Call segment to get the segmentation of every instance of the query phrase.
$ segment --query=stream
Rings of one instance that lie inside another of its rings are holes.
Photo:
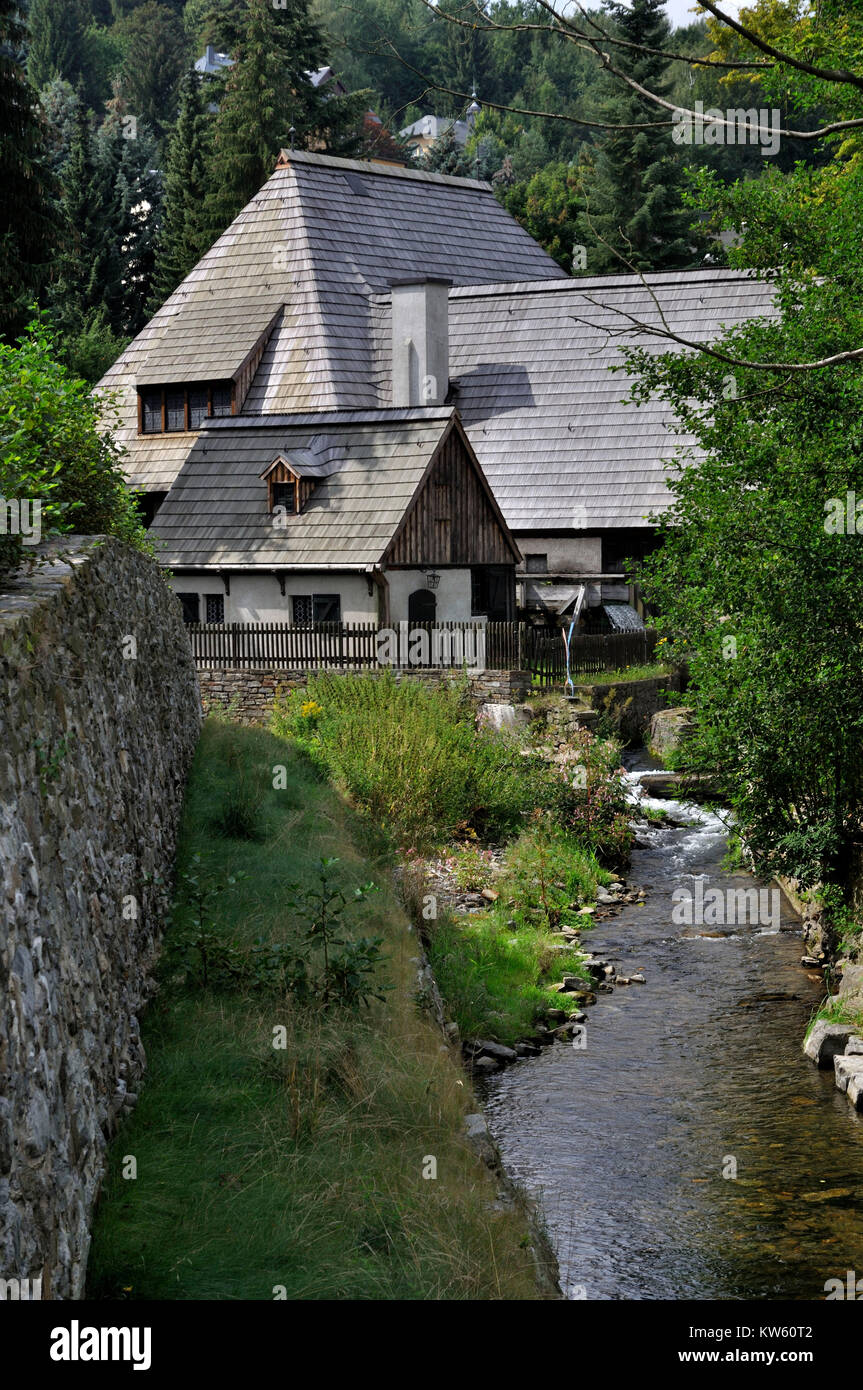
[[[628,904],[584,934],[583,945],[607,958],[625,975],[642,970],[647,983],[617,987],[587,1011],[585,1048],[560,1043],[484,1082],[486,1115],[508,1171],[539,1200],[559,1262],[564,1296],[599,1300],[824,1300],[826,1280],[854,1271],[863,1278],[863,1119],[800,1049],[808,1019],[825,993],[819,972],[800,966],[803,947],[800,921],[783,897],[780,912],[764,925],[674,925],[672,891],[757,886],[751,876],[721,867],[727,848],[727,825],[712,811],[669,800],[647,800],[680,824],[639,829],[627,882],[645,888],[645,905]],[[637,799],[640,773],[649,763],[630,756],[628,779]]]

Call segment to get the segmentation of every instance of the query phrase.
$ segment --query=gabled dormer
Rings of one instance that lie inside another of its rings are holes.
[[[260,476],[267,485],[267,508],[269,513],[283,519],[301,514],[319,483],[333,475],[343,466],[346,451],[343,445],[334,444],[324,436],[315,436],[307,448],[297,448],[278,454]]]
[[[273,515],[290,516],[299,515],[312,490],[313,484],[310,480],[302,480],[284,456],[279,454],[261,476],[267,485],[267,511]]]

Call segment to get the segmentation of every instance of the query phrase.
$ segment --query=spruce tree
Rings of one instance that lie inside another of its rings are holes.
[[[64,232],[51,299],[57,325],[65,336],[73,337],[97,321],[107,329],[114,328],[120,319],[121,271],[119,258],[120,218],[116,192],[116,179],[121,153],[116,144],[97,161],[93,146],[89,113],[83,100],[79,101],[71,147],[61,176],[61,207],[64,219]]]
[[[75,85],[86,67],[84,31],[91,16],[83,0],[30,0],[28,19],[29,39],[27,65],[30,82],[38,90],[59,76]]]
[[[126,138],[120,114],[108,118],[97,136],[97,151],[104,166],[103,181],[104,203],[117,219],[118,231],[116,241],[119,263],[119,297],[107,308],[113,308],[111,323],[115,332],[125,337],[134,336],[145,324],[149,315],[155,266],[156,244],[163,213],[163,177],[159,167],[158,145],[154,134],[144,122],[138,122],[134,138]]]
[[[682,205],[683,163],[672,141],[670,124],[662,124],[664,113],[611,73],[604,76],[600,115],[612,128],[600,142],[595,155],[582,163],[582,187],[586,210],[580,222],[580,239],[587,249],[587,273],[625,273],[626,269],[615,250],[640,270],[664,270],[697,265],[703,256],[703,238],[689,229],[695,214]],[[614,49],[614,65],[646,89],[660,96],[668,96],[671,84],[667,77],[668,60],[643,50],[668,48],[670,27],[663,11],[664,0],[631,0],[631,8],[606,0],[605,7],[621,37],[639,46],[635,49]],[[626,129],[641,124],[645,129]]]
[[[301,148],[326,121],[323,95],[312,86],[307,75],[322,64],[323,35],[309,13],[307,0],[288,0],[284,7],[274,7],[270,0],[249,0],[246,29],[237,51],[237,61],[226,81],[222,101],[214,124],[211,187],[207,212],[214,237],[220,234],[272,174],[280,149],[291,144],[290,129],[295,128],[294,142]]]
[[[186,62],[186,36],[180,18],[174,10],[157,0],[146,0],[117,27],[125,48],[120,80],[121,91],[130,112],[148,124],[161,137],[175,118],[177,87]]]
[[[210,125],[203,85],[194,69],[190,69],[181,83],[179,116],[170,138],[165,176],[164,211],[156,247],[156,259],[151,310],[157,309],[192,269],[211,244],[205,213]]]
[[[0,215],[0,336],[12,341],[25,327],[29,304],[37,297],[47,277],[54,254],[56,226],[46,131],[36,96],[27,80],[23,66],[24,29],[19,19],[19,7],[15,0],[0,0]]]

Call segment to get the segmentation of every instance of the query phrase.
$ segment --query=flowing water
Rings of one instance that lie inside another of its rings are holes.
[[[783,898],[779,923],[708,926],[674,925],[671,893],[678,887],[752,887],[754,879],[722,869],[728,829],[714,812],[669,801],[646,802],[666,809],[680,826],[639,829],[628,881],[646,889],[645,905],[628,904],[585,934],[585,946],[609,958],[623,975],[642,970],[647,983],[615,988],[588,1010],[584,1050],[560,1042],[486,1082],[487,1118],[509,1171],[541,1200],[566,1296],[591,1299],[825,1299],[825,1280],[863,1274],[863,1119],[800,1050],[806,1023],[825,992],[818,972],[801,967],[801,923]],[[638,772],[629,776],[637,795]]]

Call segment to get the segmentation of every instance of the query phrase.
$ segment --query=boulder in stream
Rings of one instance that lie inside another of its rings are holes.
[[[853,1025],[832,1023],[825,1020],[818,1020],[803,1043],[803,1049],[807,1056],[820,1067],[826,1069],[833,1065],[834,1057],[845,1053],[847,1042],[856,1032]]]

